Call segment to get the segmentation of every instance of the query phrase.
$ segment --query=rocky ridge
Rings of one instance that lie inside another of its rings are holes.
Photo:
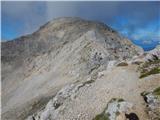
[[[134,72],[137,66],[131,64],[135,57],[134,62],[139,59],[139,55],[143,55],[143,50],[140,48],[134,45],[127,39],[122,36],[117,32],[103,23],[85,20],[78,18],[59,18],[47,23],[36,32],[30,35],[21,37],[11,41],[2,43],[2,118],[5,120],[20,120],[24,119],[35,120],[62,120],[66,119],[73,120],[71,119],[89,120],[94,118],[96,114],[102,110],[103,106],[113,97],[122,97],[126,100],[135,103],[129,93],[125,91],[136,88],[135,95],[138,100],[142,98],[137,94],[145,90],[138,88],[137,84],[147,86],[150,83],[138,83],[138,73]],[[140,111],[140,118],[147,118],[144,112],[141,112],[142,108],[138,110],[139,106],[134,112]],[[158,76],[155,76],[153,82],[151,87],[155,87],[159,81],[158,80]],[[118,87],[123,95],[119,96],[121,94],[114,91]],[[111,82],[116,82],[116,78],[120,80],[116,85]],[[124,87],[124,83],[133,87]],[[131,79],[125,75],[130,73]],[[93,110],[97,105],[95,104],[99,104],[99,107]],[[83,109],[85,105],[87,108]],[[148,89],[148,86],[144,89]]]

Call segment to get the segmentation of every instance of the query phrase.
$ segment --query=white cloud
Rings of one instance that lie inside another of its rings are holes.
[[[77,6],[76,8],[76,3],[68,2],[47,2],[45,3],[46,9],[46,14],[47,20],[50,20],[54,18],[61,17],[72,16],[76,16],[78,15]]]

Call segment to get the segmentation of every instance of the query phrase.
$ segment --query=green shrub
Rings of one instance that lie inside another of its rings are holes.
[[[121,98],[120,99],[119,97],[118,102],[123,102],[125,100]]]
[[[143,67],[147,67],[154,64],[159,64],[160,63],[160,59],[156,60],[150,61],[144,63]]]
[[[160,87],[156,88],[153,92],[154,95],[160,95]]]
[[[143,78],[153,74],[157,74],[160,73],[160,68],[154,68],[149,71],[141,74],[140,78]]]
[[[141,96],[145,96],[149,94],[149,93],[145,91],[141,93]]]
[[[109,120],[108,114],[107,114],[104,112],[98,115],[94,118],[92,119],[95,120]]]

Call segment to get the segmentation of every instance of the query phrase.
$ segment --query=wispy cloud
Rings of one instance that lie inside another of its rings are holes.
[[[45,10],[42,10],[44,5],[43,6],[43,2],[27,2],[23,1],[11,2],[7,2],[3,1],[2,4],[2,37],[4,36],[3,33],[4,35],[3,31],[8,32],[6,31],[16,32],[14,33],[18,36],[25,34],[31,33],[37,29],[40,25],[44,24],[47,20],[45,16]],[[8,35],[7,32],[6,34]],[[13,37],[15,37],[14,35]]]

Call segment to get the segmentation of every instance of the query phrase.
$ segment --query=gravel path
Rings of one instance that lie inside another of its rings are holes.
[[[145,112],[145,106],[144,101],[140,95],[140,93],[146,90],[154,88],[158,86],[160,82],[159,77],[159,75],[150,76],[149,78],[141,79],[138,78],[139,75],[136,71],[136,66],[130,65],[131,66],[123,67],[118,67],[110,71],[104,71],[104,76],[103,76],[99,78],[93,83],[89,85],[83,87],[78,91],[77,96],[76,98],[71,100],[69,99],[66,100],[63,106],[60,107],[61,111],[58,118],[60,120],[90,120],[98,114],[102,112],[111,98],[122,98],[132,103],[133,103],[134,107],[133,112],[134,112],[139,116],[140,120],[144,119],[148,120],[148,116]]]

